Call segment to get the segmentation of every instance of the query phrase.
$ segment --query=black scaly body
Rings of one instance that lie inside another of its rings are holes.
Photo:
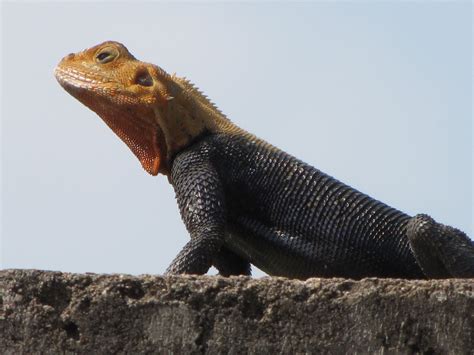
[[[182,217],[191,236],[191,241],[187,244],[167,270],[168,273],[205,273],[212,264],[224,275],[250,274],[250,263],[273,275],[303,278],[314,276],[363,278],[368,276],[410,278],[439,277],[474,277],[474,245],[463,232],[437,223],[425,215],[410,216],[369,197],[260,140],[241,135],[219,133],[201,137],[190,147],[177,155],[172,164],[171,181],[175,189]],[[445,243],[450,244],[452,240],[459,252],[441,256]],[[428,230],[428,242],[434,249],[427,248],[423,241]],[[434,227],[439,228],[435,236],[431,234]]]

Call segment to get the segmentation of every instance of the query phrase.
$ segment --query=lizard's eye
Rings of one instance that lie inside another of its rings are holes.
[[[108,47],[101,49],[96,55],[96,61],[101,64],[109,63],[110,62],[117,58],[119,54],[117,49],[113,47]]]
[[[153,79],[148,72],[149,71],[144,70],[137,73],[135,80],[136,84],[149,87],[153,85]]]

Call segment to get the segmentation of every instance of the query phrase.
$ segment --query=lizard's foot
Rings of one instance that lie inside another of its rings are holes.
[[[457,229],[435,222],[432,218],[427,215],[419,214],[410,219],[407,226],[407,235],[409,239],[411,248],[420,267],[428,278],[474,278],[474,242],[469,239],[465,234]]]
[[[251,266],[249,262],[226,248],[222,247],[218,254],[213,258],[213,264],[219,272],[219,275],[227,277],[233,275],[244,275],[251,276]]]

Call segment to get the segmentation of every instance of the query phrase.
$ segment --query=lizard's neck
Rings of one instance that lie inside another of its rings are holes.
[[[163,133],[166,142],[167,158],[168,162],[179,152],[186,148],[198,137],[206,132],[214,133],[225,132],[231,134],[235,134],[244,133],[244,131],[234,124],[203,94],[191,83],[185,79],[179,78],[173,75],[171,76],[167,86],[167,92],[170,97],[167,104],[155,108],[155,117]]]

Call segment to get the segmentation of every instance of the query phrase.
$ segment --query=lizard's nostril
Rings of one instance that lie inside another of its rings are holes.
[[[71,53],[64,57],[64,60],[72,60],[75,56],[75,54],[73,53]]]

